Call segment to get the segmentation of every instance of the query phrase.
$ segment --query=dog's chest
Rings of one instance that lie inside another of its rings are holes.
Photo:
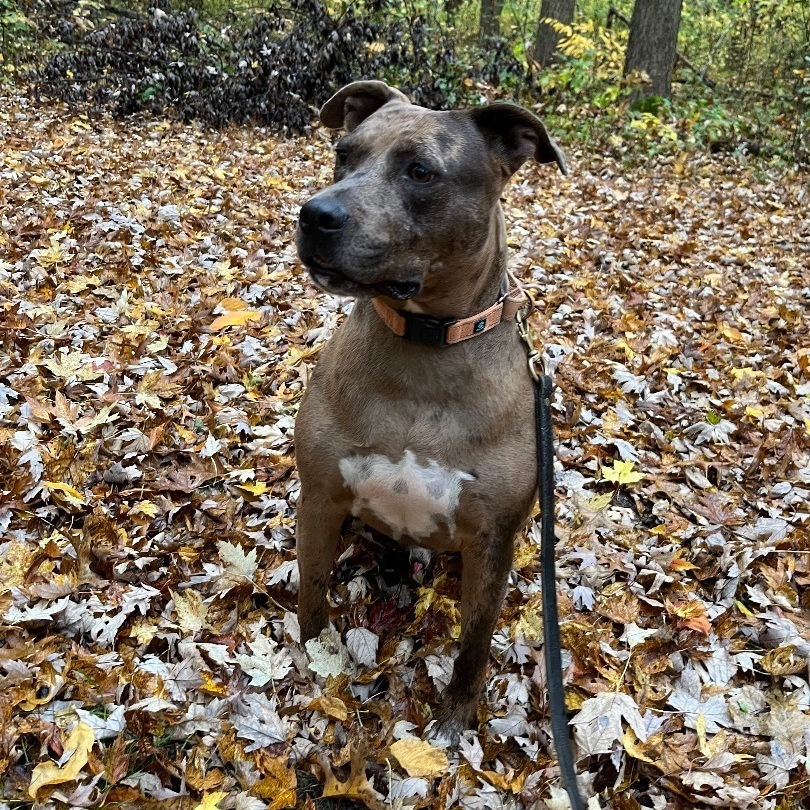
[[[466,482],[476,480],[472,474],[444,467],[433,460],[421,465],[410,450],[406,450],[402,458],[395,462],[382,455],[349,456],[340,460],[339,467],[346,486],[353,492],[352,514],[360,518],[371,517],[388,528],[394,539],[408,538],[418,542],[445,531],[451,538],[455,529],[455,520],[462,488]]]

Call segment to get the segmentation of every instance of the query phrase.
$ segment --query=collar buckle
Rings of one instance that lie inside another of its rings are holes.
[[[450,317],[439,318],[410,312],[406,310],[400,310],[398,314],[405,319],[405,330],[403,337],[408,340],[425,345],[443,348],[447,346],[447,329],[458,320]]]

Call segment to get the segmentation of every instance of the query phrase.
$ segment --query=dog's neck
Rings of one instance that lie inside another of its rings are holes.
[[[431,270],[419,295],[409,301],[399,303],[385,298],[386,303],[396,309],[405,309],[411,312],[438,317],[465,318],[483,310],[490,306],[504,294],[506,287],[507,248],[503,217],[499,207],[493,214],[486,240],[475,252],[459,258],[452,262],[445,262]]]

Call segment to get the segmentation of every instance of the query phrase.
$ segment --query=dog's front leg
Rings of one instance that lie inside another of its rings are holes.
[[[493,631],[500,613],[513,560],[514,532],[501,535],[481,532],[475,541],[462,549],[461,635],[459,652],[455,661],[452,678],[443,696],[442,705],[436,716],[437,724],[434,734],[440,740],[455,744],[461,732],[476,725],[477,704],[485,681]]]
[[[345,511],[321,497],[311,496],[303,485],[297,508],[297,523],[296,546],[299,576],[298,618],[302,643],[319,635],[329,622],[327,595],[328,582],[335,558],[336,548]]]

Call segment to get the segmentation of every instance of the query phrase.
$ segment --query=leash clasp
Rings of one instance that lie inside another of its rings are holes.
[[[527,300],[527,305],[516,313],[516,322],[518,333],[522,341],[526,344],[528,369],[532,379],[536,382],[540,382],[540,377],[545,371],[542,355],[535,348],[532,331],[529,322],[529,318],[535,308],[535,303],[530,293],[525,288],[521,287],[523,293]]]

